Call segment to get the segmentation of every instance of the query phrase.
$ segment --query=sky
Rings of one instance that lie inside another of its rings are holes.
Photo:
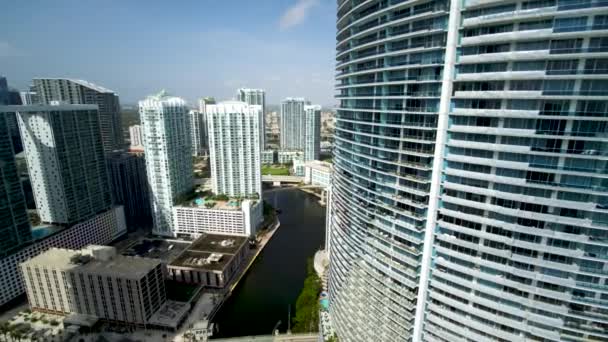
[[[149,95],[164,89],[193,103],[200,97],[213,96],[220,100],[231,99],[238,87],[261,88],[266,90],[267,104],[278,104],[284,97],[304,97],[317,104],[334,105],[335,27],[335,0],[200,0],[196,1],[118,0],[95,1],[91,0],[6,0],[0,12],[0,75],[6,76],[10,87],[26,90],[34,77],[65,77],[83,79],[116,91],[120,96],[122,104],[133,104]]]

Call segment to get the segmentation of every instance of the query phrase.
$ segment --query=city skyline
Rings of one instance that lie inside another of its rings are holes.
[[[281,98],[294,94],[305,94],[311,101],[327,106],[334,105],[333,72],[334,37],[325,33],[334,30],[335,1],[325,0],[259,1],[245,1],[207,4],[193,1],[182,2],[178,5],[158,3],[153,7],[139,2],[125,3],[110,3],[92,13],[88,4],[69,1],[59,1],[51,8],[30,3],[6,7],[0,14],[0,31],[11,35],[0,34],[0,61],[11,86],[27,91],[34,77],[60,77],[84,79],[116,91],[124,105],[136,105],[137,101],[151,93],[163,88],[184,98],[193,106],[202,95],[213,94],[219,101],[232,99],[237,88],[261,88],[267,90],[267,104],[278,104]],[[244,61],[239,54],[232,53],[236,45],[240,51],[252,51]],[[164,40],[169,44],[159,51],[155,43],[159,38]],[[213,13],[230,13],[231,20],[227,21]],[[154,25],[159,20],[172,24],[164,26]],[[286,58],[284,51],[299,51]],[[55,39],[63,36],[69,36],[70,40]],[[25,22],[23,18],[37,18]]]

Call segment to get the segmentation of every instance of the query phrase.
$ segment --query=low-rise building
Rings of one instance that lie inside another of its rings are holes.
[[[246,199],[245,200],[235,199],[222,200],[210,199],[200,197],[185,202],[173,207],[176,232],[177,236],[187,236],[193,238],[197,238],[204,234],[222,234],[240,236],[250,236],[255,234],[258,227],[263,222],[263,206],[262,201]]]
[[[86,317],[94,317],[105,320],[145,325],[153,315],[166,301],[164,278],[161,261],[157,259],[125,256],[117,254],[115,248],[106,246],[89,246],[81,250],[74,250],[53,248],[21,264],[21,268],[25,283],[29,303],[32,310],[67,315],[82,315]]]
[[[311,185],[317,185],[326,188],[330,185],[332,173],[332,164],[325,162],[316,160],[307,162],[304,165],[305,172],[304,173],[304,183]]]
[[[3,305],[21,295],[25,292],[25,286],[19,270],[19,264],[53,247],[79,249],[91,244],[108,244],[127,232],[123,206],[116,206],[109,210],[98,214],[93,218],[69,227],[49,225],[37,226],[32,229],[33,242],[19,250],[0,259],[0,290],[0,305]]]
[[[298,158],[303,156],[303,152],[300,150],[279,150],[277,154],[277,160],[279,164],[292,164],[294,159]]]
[[[274,164],[275,162],[275,151],[273,150],[265,150],[261,152],[261,164]]]
[[[202,236],[191,244],[191,246],[187,249],[171,263],[167,265],[169,278],[175,281],[189,283],[200,284],[207,287],[218,288],[223,288],[227,285],[237,272],[245,259],[247,252],[247,238],[243,237],[225,235],[207,234]]]

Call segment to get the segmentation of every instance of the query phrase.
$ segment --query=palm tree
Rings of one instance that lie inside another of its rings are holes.
[[[0,323],[0,333],[3,337],[3,340],[6,340],[6,337],[9,330],[9,326],[8,322],[4,322]]]

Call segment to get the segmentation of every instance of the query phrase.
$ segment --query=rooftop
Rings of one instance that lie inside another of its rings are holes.
[[[103,275],[121,276],[125,278],[138,279],[144,276],[151,270],[160,264],[160,260],[151,258],[129,257],[116,254],[116,250],[112,247],[91,245],[80,250],[73,250],[56,248],[52,248],[34,257],[23,263],[29,265],[34,265],[51,267],[64,270],[76,270],[87,273]]]
[[[212,234],[208,234],[202,236],[191,244],[189,248],[170,264],[170,266],[185,267],[200,269],[221,271],[232,259],[237,251],[242,248],[247,241],[245,237]]]
[[[214,234],[206,234],[194,241],[188,249],[188,251],[204,252],[213,253],[234,254],[240,249],[241,245],[245,244],[248,238],[238,236]]]
[[[66,80],[94,90],[103,93],[109,93],[116,94],[115,92],[109,89],[90,82],[88,81],[78,79],[64,78],[55,78],[43,77],[41,78],[34,78],[34,80]]]
[[[0,112],[6,112],[10,113],[19,112],[35,112],[58,111],[67,111],[90,110],[98,110],[98,106],[91,104],[59,104],[55,105],[47,104],[34,104],[32,105],[12,105],[0,106]]]
[[[332,171],[332,164],[327,162],[316,160],[312,160],[314,161],[309,161],[305,163],[305,167],[310,167],[310,168],[325,172],[329,172],[328,173]]]

